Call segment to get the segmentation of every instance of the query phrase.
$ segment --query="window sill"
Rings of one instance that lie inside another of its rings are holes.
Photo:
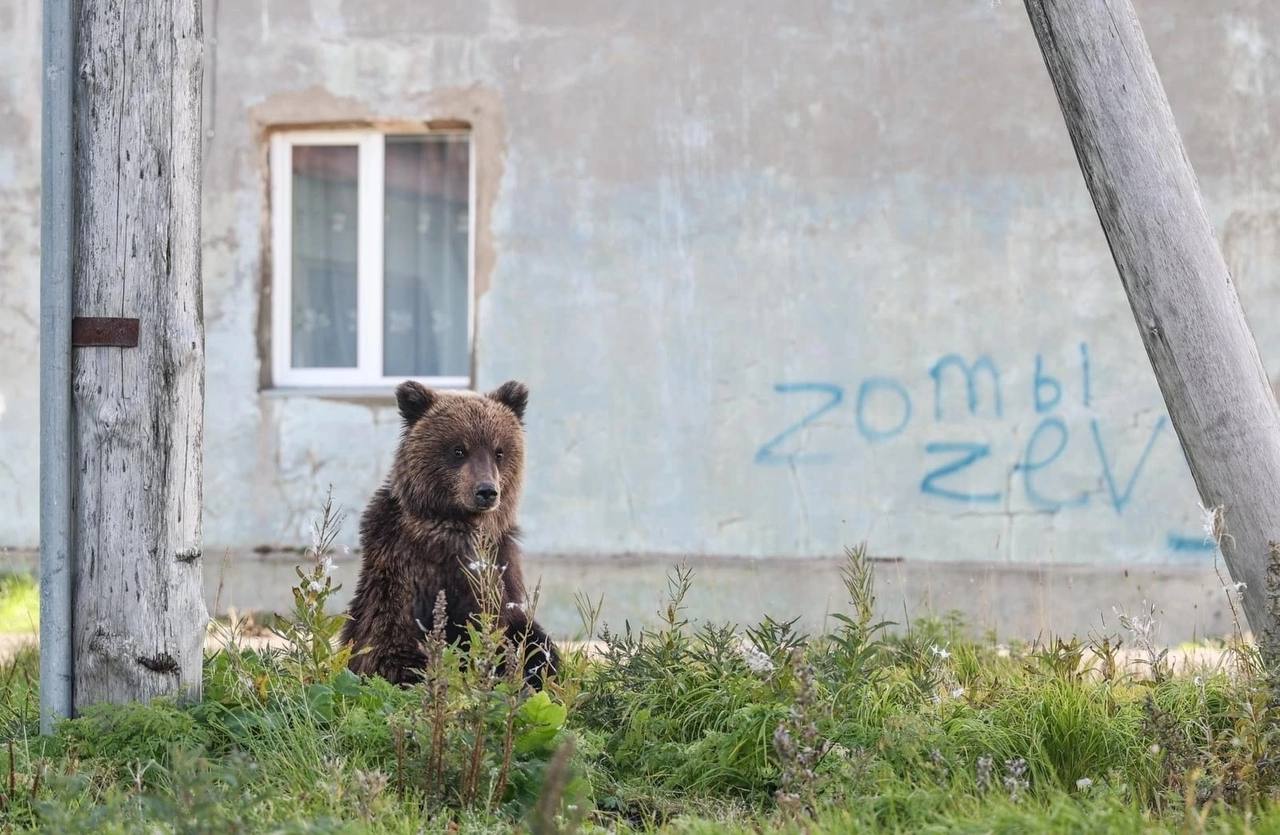
[[[376,401],[391,404],[395,399],[395,385],[373,385],[371,386],[278,386],[259,389],[260,396],[273,399],[296,398],[306,398],[366,403],[370,401]],[[430,384],[430,387],[445,390],[465,390],[470,388],[470,384],[465,382],[453,384]]]

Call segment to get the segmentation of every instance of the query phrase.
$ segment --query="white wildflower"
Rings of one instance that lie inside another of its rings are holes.
[[[331,577],[336,569],[333,559],[327,555],[318,563],[321,578],[327,578]]]
[[[1231,540],[1234,544],[1234,537],[1227,530],[1227,523],[1225,511],[1225,506],[1221,505],[1210,509],[1200,504],[1199,508],[1202,514],[1202,527],[1204,531],[1206,544],[1211,542],[1220,548],[1225,540]]]
[[[1161,747],[1158,743],[1154,743],[1148,747],[1148,751],[1152,756],[1157,755],[1161,752]]]
[[[1201,512],[1202,526],[1206,541],[1213,541],[1215,534],[1216,509],[1207,509],[1201,504],[1197,504]]]
[[[950,691],[950,694],[953,699],[957,699],[962,698],[965,694],[965,688],[962,686],[958,686]]]
[[[1006,761],[1006,775],[1003,780],[1003,785],[1009,793],[1010,801],[1016,803],[1020,801],[1021,793],[1029,788],[1029,779],[1027,775],[1029,766],[1024,758],[1017,757]]]
[[[1146,649],[1151,650],[1155,645],[1155,634],[1158,624],[1155,614],[1156,606],[1143,599],[1141,613],[1130,615],[1121,609],[1113,607],[1113,611],[1117,614],[1121,626],[1132,633],[1137,644]]]
[[[976,760],[976,778],[977,788],[981,791],[985,791],[991,787],[994,762],[992,757],[983,755]]]
[[[1196,687],[1204,687],[1204,680],[1202,676],[1198,675],[1194,677],[1193,682]]]
[[[1088,776],[1077,780],[1075,785],[1079,791],[1086,791],[1093,786],[1093,782]]]
[[[1009,658],[1011,654],[1010,648],[1005,645],[1001,644],[996,647],[997,658]]]
[[[526,604],[522,602],[513,602],[515,601],[506,603],[506,608],[510,610],[517,610],[524,611]]]
[[[769,655],[764,652],[752,642],[748,640],[741,640],[737,648],[739,654],[748,668],[757,675],[766,675],[773,672],[775,668],[774,664]]]
[[[951,654],[949,650],[945,648],[934,645],[931,648],[932,653],[939,658],[945,660],[950,658]]]
[[[487,564],[480,560],[473,560],[468,565],[469,570],[476,572],[480,571],[485,568]]]

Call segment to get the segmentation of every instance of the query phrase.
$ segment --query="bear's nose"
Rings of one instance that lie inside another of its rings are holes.
[[[491,483],[482,483],[475,489],[475,496],[479,504],[483,506],[490,506],[497,502],[499,493],[495,485]]]

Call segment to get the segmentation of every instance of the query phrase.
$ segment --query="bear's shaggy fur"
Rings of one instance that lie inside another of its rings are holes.
[[[503,581],[501,616],[509,638],[527,645],[526,682],[541,687],[543,673],[556,671],[559,659],[553,644],[541,627],[525,615],[526,594],[521,571],[516,521],[524,463],[523,419],[528,393],[524,385],[511,380],[487,395],[430,390],[415,382],[400,384],[396,394],[405,429],[389,476],[371,500],[361,520],[362,567],[341,638],[356,650],[350,665],[355,673],[380,676],[396,684],[417,681],[426,660],[422,650],[424,631],[433,629],[433,612],[439,591],[446,593],[446,640],[466,642],[466,625],[479,609],[465,566],[477,559],[476,541],[492,542]]]

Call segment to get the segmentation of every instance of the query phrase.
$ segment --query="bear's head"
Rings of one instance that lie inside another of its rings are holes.
[[[524,450],[523,417],[529,393],[525,385],[510,380],[488,394],[431,390],[411,380],[396,388],[397,403],[404,422],[404,431],[391,474],[391,488],[397,500],[411,514],[422,519],[440,518],[483,521],[485,527],[499,532],[514,527],[523,474]]]

